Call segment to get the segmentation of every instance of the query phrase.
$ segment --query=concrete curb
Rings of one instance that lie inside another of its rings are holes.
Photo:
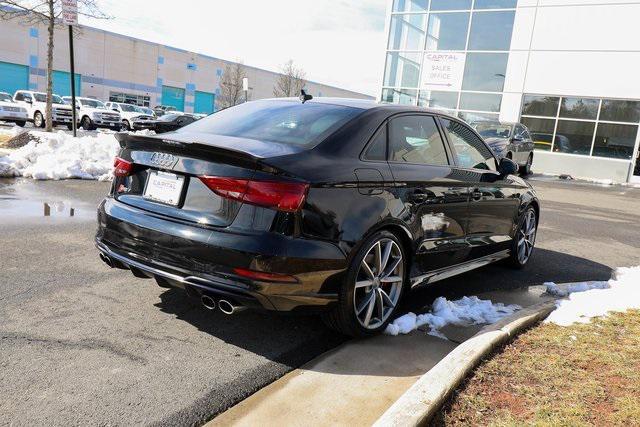
[[[425,425],[441,407],[449,396],[473,369],[489,354],[496,348],[501,345],[520,332],[548,316],[555,307],[555,301],[548,301],[522,309],[518,312],[484,328],[471,338],[457,347],[423,376],[392,405],[374,424],[374,426],[412,426]]]

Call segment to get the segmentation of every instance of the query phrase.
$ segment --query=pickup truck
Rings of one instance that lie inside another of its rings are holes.
[[[13,100],[28,111],[28,121],[33,122],[35,127],[45,128],[46,93],[33,91],[20,90],[15,92]],[[68,129],[72,129],[72,110],[70,106],[66,104],[60,96],[53,94],[52,99],[53,106],[52,117],[53,125],[66,125]]]
[[[116,130],[120,130],[123,125],[121,116],[119,112],[108,109],[104,103],[96,99],[81,97],[76,97],[76,104],[78,125],[85,130],[94,130],[97,128],[107,128]],[[71,96],[66,96],[62,99],[70,106],[72,101]]]
[[[138,106],[130,104],[115,102],[107,102],[106,104],[107,108],[113,111],[117,111],[121,115],[123,127],[126,130],[133,130],[133,122],[141,120],[152,120],[153,116],[144,113]]]

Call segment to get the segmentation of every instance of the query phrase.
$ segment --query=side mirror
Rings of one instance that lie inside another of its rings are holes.
[[[32,99],[30,98],[24,98],[24,101],[30,104],[32,104]]]
[[[516,135],[511,139],[515,142],[520,142],[524,140],[522,136],[520,135]]]
[[[501,176],[505,176],[509,175],[514,174],[518,171],[519,168],[517,164],[512,160],[507,158],[503,158],[501,159],[500,160],[498,170],[501,175]]]
[[[118,109],[114,107],[112,107],[113,112],[114,111],[118,111]]]

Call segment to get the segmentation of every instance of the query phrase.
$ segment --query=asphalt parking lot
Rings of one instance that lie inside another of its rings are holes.
[[[21,425],[122,424],[192,425],[201,423],[294,368],[343,341],[314,317],[275,316],[244,312],[232,317],[210,312],[181,292],[159,288],[152,280],[137,279],[126,272],[109,270],[99,260],[93,245],[95,208],[109,184],[90,181],[56,181],[0,180],[0,397],[0,423]],[[615,266],[640,265],[640,189],[587,185],[576,183],[535,181],[543,206],[536,254],[525,271],[515,271],[496,265],[447,280],[414,294],[404,308],[417,310],[441,294],[453,298],[485,290],[511,288],[551,281],[606,280]],[[46,201],[50,215],[44,217]]]

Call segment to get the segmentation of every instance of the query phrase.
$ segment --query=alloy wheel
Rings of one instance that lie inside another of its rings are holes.
[[[530,257],[534,247],[536,235],[536,215],[534,209],[530,209],[525,213],[525,217],[520,226],[518,233],[518,260],[521,264],[525,264]]]
[[[399,300],[402,289],[404,273],[404,266],[401,250],[397,243],[390,239],[384,238],[375,242],[369,249],[360,264],[356,279],[353,301],[356,317],[361,325],[368,329],[375,329],[381,326],[393,312]]]

